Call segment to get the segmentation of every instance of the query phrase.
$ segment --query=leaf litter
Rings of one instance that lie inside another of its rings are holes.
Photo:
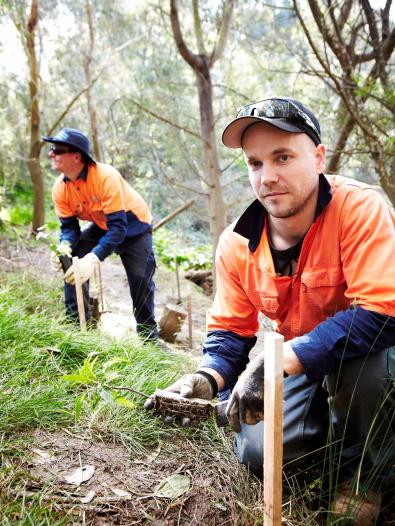
[[[27,461],[19,467],[28,471],[24,486],[11,488],[15,495],[31,498],[39,494],[48,504],[86,517],[86,523],[93,526],[137,524],[152,524],[156,526],[174,526],[191,524],[216,526],[229,524],[229,512],[234,495],[231,485],[219,468],[219,455],[204,457],[198,445],[194,447],[189,440],[180,438],[170,444],[163,444],[152,452],[152,458],[145,453],[133,454],[120,444],[71,435],[62,431],[47,432],[37,429],[32,437],[33,443],[29,449],[30,454],[23,457]],[[81,524],[77,521],[69,524]]]

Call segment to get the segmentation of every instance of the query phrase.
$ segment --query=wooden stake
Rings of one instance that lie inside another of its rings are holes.
[[[105,311],[104,298],[104,292],[102,275],[101,268],[101,262],[99,261],[96,268],[97,269],[98,283],[99,304],[99,310],[100,314],[104,312]]]
[[[265,369],[264,392],[264,476],[264,526],[280,526],[282,515],[282,472],[283,450],[283,336],[275,332],[265,333]]]
[[[74,274],[76,295],[80,325],[81,331],[86,331],[86,320],[84,303],[83,296],[79,265],[79,259],[76,255],[72,258],[73,260]]]
[[[182,301],[181,300],[180,283],[179,274],[179,269],[177,260],[177,256],[176,253],[174,257],[175,267],[176,278],[177,288],[177,304],[181,304]]]
[[[193,347],[192,325],[192,301],[191,294],[189,294],[188,297],[188,326],[189,344],[191,351]]]

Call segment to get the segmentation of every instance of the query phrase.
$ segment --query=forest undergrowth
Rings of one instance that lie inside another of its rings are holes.
[[[259,515],[259,484],[238,466],[231,452],[230,439],[210,421],[193,430],[167,426],[143,409],[144,398],[127,390],[117,390],[120,386],[151,394],[157,387],[164,387],[183,371],[193,369],[195,359],[148,345],[144,345],[132,336],[117,342],[95,330],[82,333],[66,322],[62,314],[61,292],[55,283],[27,272],[1,273],[0,314],[0,402],[2,409],[0,421],[0,521],[1,525],[26,524],[42,525],[73,524],[222,524],[229,523],[252,524]],[[188,491],[176,498],[155,496],[155,489],[161,481],[175,474],[182,474],[189,482]],[[87,462],[96,466],[96,471],[91,480],[77,486],[64,485],[65,473]],[[89,502],[82,502],[93,486],[96,496]]]
[[[63,317],[62,291],[58,281],[42,273],[27,271],[22,265],[10,272],[0,271],[0,460],[0,525],[101,525],[152,524],[160,526],[185,525],[233,525],[248,526],[263,524],[262,487],[259,481],[240,466],[232,449],[233,435],[229,429],[218,429],[212,421],[203,422],[196,428],[168,427],[158,418],[143,409],[144,398],[131,390],[148,394],[166,386],[176,377],[196,367],[196,356],[142,343],[132,334],[117,341],[93,328],[83,334]],[[291,526],[328,524],[321,492],[320,469],[308,477],[298,474],[285,479],[282,522]],[[66,483],[79,470],[87,479]],[[175,483],[177,492],[165,493]]]

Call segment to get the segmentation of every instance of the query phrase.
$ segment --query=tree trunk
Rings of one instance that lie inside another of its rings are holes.
[[[338,114],[337,122],[342,123],[342,127],[339,135],[336,142],[333,154],[330,157],[326,170],[327,173],[331,174],[335,174],[339,172],[340,162],[342,155],[347,143],[349,137],[354,127],[354,120],[350,117],[348,113],[346,115],[344,106]]]
[[[164,312],[159,322],[159,336],[164,340],[171,343],[174,343],[178,334],[182,328],[183,322],[187,316],[187,312],[181,306],[172,304],[166,304],[165,307]]]
[[[205,191],[208,195],[209,223],[213,249],[213,261],[220,235],[226,226],[226,212],[221,183],[221,173],[216,146],[214,118],[213,113],[212,86],[210,72],[207,62],[204,57],[202,67],[195,71],[196,75],[199,101],[201,129],[203,140],[203,145],[206,171],[205,171],[208,184],[202,182]]]
[[[91,66],[93,58],[93,53],[95,40],[94,29],[91,10],[90,1],[87,0],[86,5],[86,10],[89,33],[89,45],[87,53],[85,54],[84,65],[84,69],[87,87],[89,86],[86,92],[87,105],[90,122],[94,156],[99,163],[101,158],[100,154],[99,137],[97,123],[97,117],[92,95],[92,77]]]
[[[38,90],[39,78],[39,67],[36,54],[35,41],[35,32],[37,27],[39,6],[38,0],[32,0],[30,14],[25,35],[26,39],[30,76],[29,83],[30,107],[30,139],[29,158],[27,163],[33,185],[33,209],[32,232],[36,233],[39,227],[43,226],[45,218],[44,195],[44,185],[39,160],[40,153],[42,145],[40,137],[39,88]]]
[[[221,174],[216,146],[215,129],[213,110],[212,83],[210,73],[210,69],[222,54],[229,29],[234,5],[233,0],[226,0],[223,4],[223,12],[217,41],[212,52],[208,53],[205,48],[197,0],[193,0],[193,10],[195,33],[197,39],[199,54],[193,53],[186,44],[182,36],[179,19],[177,0],[170,0],[170,17],[174,39],[180,54],[193,70],[196,76],[199,101],[202,143],[204,152],[206,181],[201,183],[208,196],[209,222],[212,241],[213,261],[214,262],[216,249],[220,235],[226,225],[226,210],[221,183]]]

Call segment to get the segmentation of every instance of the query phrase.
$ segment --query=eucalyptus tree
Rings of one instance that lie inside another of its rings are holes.
[[[177,0],[170,0],[170,17],[174,40],[180,55],[192,69],[195,75],[199,99],[200,125],[205,161],[205,176],[203,180],[203,185],[208,197],[209,221],[214,254],[221,233],[226,225],[226,210],[221,183],[221,171],[217,152],[215,132],[215,125],[212,93],[213,89],[210,71],[223,52],[228,34],[234,4],[233,0],[224,1],[222,5],[222,16],[218,24],[219,28],[216,41],[211,51],[206,49],[199,10],[198,0],[192,1],[194,27],[194,31],[197,44],[197,53],[193,52],[187,44],[182,34],[178,4]]]
[[[25,52],[27,66],[26,77],[26,84],[28,95],[25,99],[26,122],[29,128],[28,155],[25,156],[33,186],[33,207],[32,230],[33,235],[44,224],[45,216],[45,187],[40,162],[40,157],[44,143],[41,140],[41,135],[51,135],[56,130],[84,93],[97,81],[97,77],[91,78],[88,85],[82,84],[77,91],[74,86],[69,86],[62,97],[58,97],[53,86],[61,84],[60,78],[52,75],[54,58],[59,52],[58,41],[62,39],[62,30],[54,33],[53,22],[53,16],[59,6],[50,0],[43,2],[36,0],[26,1],[22,0],[16,3],[8,1],[3,2],[2,13],[12,21],[19,36]],[[40,30],[43,25],[47,26],[44,31]],[[68,42],[66,38],[66,51]],[[45,67],[45,73],[41,70]]]
[[[38,228],[44,224],[44,186],[39,159],[41,149],[40,126],[40,97],[39,93],[40,77],[40,68],[36,45],[36,38],[39,20],[39,0],[32,0],[29,6],[22,2],[12,6],[6,3],[6,7],[11,15],[13,21],[21,36],[26,52],[27,59],[29,67],[29,77],[28,81],[29,91],[29,111],[30,115],[29,124],[29,128],[30,136],[27,163],[33,185],[33,214],[32,231],[36,232]]]
[[[294,9],[309,45],[319,65],[317,74],[339,97],[337,113],[338,131],[337,143],[329,164],[329,171],[334,172],[338,170],[341,159],[356,130],[363,139],[377,172],[380,184],[395,205],[395,154],[393,137],[395,110],[394,83],[391,74],[395,44],[395,25],[390,16],[391,0],[387,0],[383,9],[374,9],[370,0],[349,0],[339,3],[328,0],[307,0],[311,18],[306,17],[305,3],[302,8],[300,0],[293,0]]]

